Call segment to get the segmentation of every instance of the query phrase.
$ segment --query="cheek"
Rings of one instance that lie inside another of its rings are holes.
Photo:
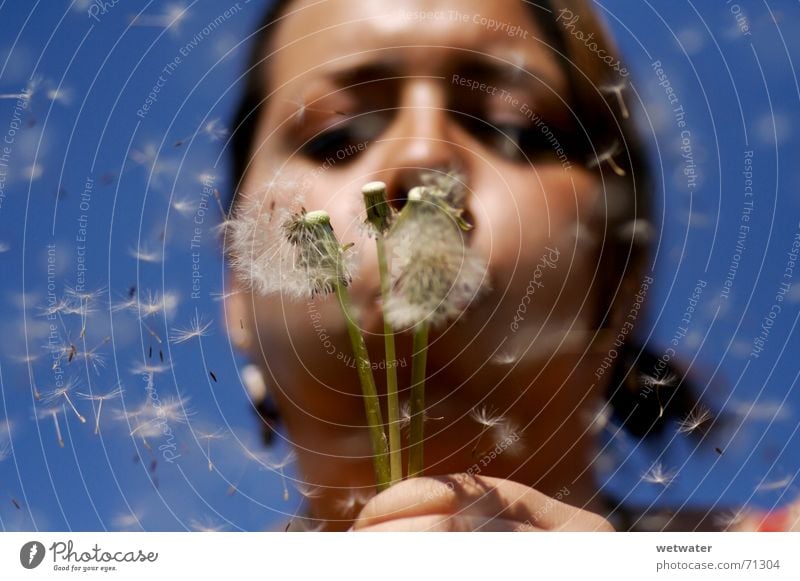
[[[563,256],[571,257],[576,249],[576,260],[584,256],[587,260],[593,258],[586,247],[576,248],[576,231],[580,222],[582,229],[590,226],[598,200],[598,186],[596,178],[587,172],[573,169],[567,174],[560,167],[556,169],[545,168],[508,179],[505,191],[500,191],[493,183],[486,184],[471,204],[476,223],[474,242],[485,256],[491,256],[490,263],[508,275],[510,270],[522,268],[539,260],[548,248],[557,248]]]
[[[504,194],[486,190],[480,207],[475,210],[476,229],[474,243],[489,260],[494,296],[491,306],[499,308],[499,320],[510,321],[519,313],[525,300],[522,326],[540,327],[546,324],[553,329],[578,323],[576,317],[581,317],[586,324],[591,324],[593,299],[587,300],[597,265],[597,248],[591,241],[593,237],[576,236],[579,222],[582,228],[591,227],[598,202],[597,182],[591,174],[574,170],[568,176],[560,168],[550,171],[544,169],[538,170],[538,179],[529,172],[515,181],[508,180],[508,191]]]

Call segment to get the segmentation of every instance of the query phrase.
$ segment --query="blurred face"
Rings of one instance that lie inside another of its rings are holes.
[[[374,242],[363,235],[360,187],[369,181],[382,180],[398,209],[425,171],[458,170],[466,189],[466,217],[474,225],[469,242],[487,261],[492,289],[455,323],[434,333],[428,361],[430,416],[446,416],[448,421],[431,427],[431,462],[456,462],[443,445],[438,455],[435,442],[458,430],[465,412],[481,401],[528,417],[543,409],[558,415],[585,396],[587,382],[573,380],[575,354],[582,346],[561,341],[591,328],[598,305],[588,289],[596,270],[596,251],[576,232],[590,220],[600,193],[596,175],[586,169],[574,143],[576,132],[565,71],[550,50],[529,6],[521,2],[378,0],[367,2],[332,0],[322,3],[295,1],[276,31],[270,50],[278,49],[263,71],[270,93],[258,124],[255,149],[241,192],[240,209],[253,212],[274,200],[274,191],[301,182],[305,208],[327,210],[341,242],[355,242],[360,264],[351,288],[374,362],[381,362],[383,346]],[[318,455],[315,466],[334,455],[341,461],[369,452],[369,442],[362,436],[363,412],[346,333],[335,300],[290,302],[281,298],[239,294],[228,307],[233,333],[243,325],[252,336],[252,351],[265,359],[292,441]],[[402,381],[410,366],[410,350],[401,336],[398,363]],[[559,343],[572,359],[551,356]]]

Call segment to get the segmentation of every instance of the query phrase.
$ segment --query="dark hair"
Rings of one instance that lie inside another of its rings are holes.
[[[611,233],[611,238],[602,245],[599,273],[613,273],[596,282],[598,296],[615,298],[605,311],[598,313],[598,328],[618,329],[641,284],[650,247],[631,224],[635,218],[650,217],[652,187],[649,168],[632,120],[622,113],[617,95],[599,90],[604,85],[619,85],[628,71],[619,68],[619,59],[614,55],[615,68],[599,58],[600,50],[611,56],[616,54],[593,10],[584,0],[539,0],[535,3],[522,0],[531,10],[551,49],[560,56],[570,83],[570,95],[574,113],[588,136],[601,138],[592,144],[595,154],[619,144],[620,152],[617,162],[626,175],[617,175],[601,163],[598,167],[606,195],[617,195],[615,208],[596,217],[597,223]],[[612,408],[612,416],[631,434],[641,438],[661,433],[669,422],[686,416],[698,406],[687,378],[670,363],[656,357],[652,351],[628,339],[615,350],[606,397]],[[280,22],[292,0],[277,0],[271,4],[254,36],[243,94],[232,123],[232,183],[237,189],[247,170],[254,145],[258,119],[269,94],[262,68],[274,48],[270,43]],[[267,400],[255,403],[264,420],[264,437],[269,442],[278,417],[273,402]],[[579,18],[582,35],[566,34],[567,27],[559,24],[556,15],[566,12]],[[642,379],[648,377],[669,384],[666,396]],[[587,33],[593,33],[592,39],[597,50],[589,51],[584,40]]]

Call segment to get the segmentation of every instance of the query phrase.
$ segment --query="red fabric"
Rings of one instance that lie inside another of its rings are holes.
[[[765,514],[760,521],[756,532],[781,532],[788,531],[788,509],[784,509],[778,511]]]

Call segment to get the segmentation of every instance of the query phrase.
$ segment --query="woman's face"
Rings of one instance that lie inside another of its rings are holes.
[[[432,401],[466,410],[509,377],[518,379],[543,368],[554,342],[559,343],[566,332],[590,330],[598,305],[588,290],[596,271],[596,252],[589,237],[576,235],[580,227],[590,221],[601,191],[595,174],[585,169],[577,151],[569,149],[575,132],[564,62],[553,56],[529,6],[521,2],[462,0],[435,3],[419,0],[331,0],[321,3],[297,0],[278,27],[269,50],[275,52],[262,70],[270,92],[258,124],[252,160],[241,188],[240,211],[253,211],[270,204],[275,192],[300,182],[306,209],[327,209],[341,242],[355,242],[361,260],[351,289],[374,361],[381,362],[379,291],[374,245],[358,227],[363,220],[359,187],[370,181],[385,181],[391,199],[398,207],[424,171],[458,171],[466,188],[466,216],[474,225],[469,242],[487,261],[492,289],[457,322],[433,335],[428,364]],[[359,393],[346,333],[334,301],[297,302],[239,294],[229,305],[230,328],[237,331],[246,320],[255,350],[266,358],[287,423],[320,420],[320,425],[363,425],[363,407],[351,394]],[[510,375],[495,362],[511,352],[524,353],[543,353],[542,357],[521,357]],[[399,370],[411,359],[400,343]],[[553,393],[541,393],[535,397],[546,402]],[[309,437],[308,444],[319,449],[319,441]],[[559,145],[571,159],[559,157]]]

